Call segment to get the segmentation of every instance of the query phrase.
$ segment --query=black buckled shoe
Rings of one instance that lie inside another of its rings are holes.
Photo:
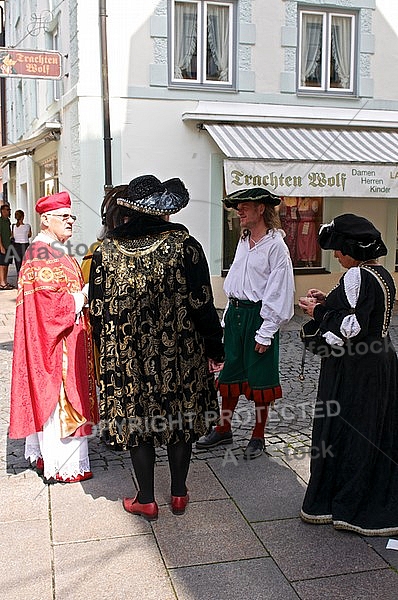
[[[218,432],[214,427],[210,433],[201,437],[196,443],[196,449],[206,449],[215,447],[221,445],[232,444],[233,442],[232,432],[228,432],[222,433]]]
[[[244,452],[244,459],[249,460],[256,458],[261,456],[265,448],[265,443],[263,438],[252,438],[249,442]]]

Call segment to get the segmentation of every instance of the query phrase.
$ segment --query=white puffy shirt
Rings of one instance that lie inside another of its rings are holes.
[[[294,290],[295,292],[293,269],[289,251],[284,241],[284,232],[280,230],[268,232],[252,249],[249,245],[249,238],[240,241],[237,247],[235,257],[224,283],[224,291],[228,298],[234,298],[256,302],[261,300],[262,304],[260,314],[264,321],[255,336],[256,342],[265,345],[269,345],[274,335],[280,327],[291,319],[294,313]]]

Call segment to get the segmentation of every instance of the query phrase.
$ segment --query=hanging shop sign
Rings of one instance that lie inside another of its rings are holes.
[[[225,182],[226,190],[228,194],[241,189],[253,187],[265,187],[277,195],[286,196],[300,196],[357,197],[398,198],[398,164],[389,165],[325,163],[314,163],[294,162],[284,163],[276,162],[239,160],[225,159],[224,164]]]
[[[62,75],[62,56],[59,52],[49,51],[45,51],[23,50],[0,47],[0,77],[12,77],[56,79],[60,79]]]

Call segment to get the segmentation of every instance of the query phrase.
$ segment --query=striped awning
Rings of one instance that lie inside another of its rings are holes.
[[[269,160],[274,161],[312,161],[355,163],[385,163],[394,164],[398,163],[398,133],[394,131],[377,130],[317,129],[301,127],[273,127],[246,125],[222,124],[205,124],[204,126],[224,154],[229,158]]]

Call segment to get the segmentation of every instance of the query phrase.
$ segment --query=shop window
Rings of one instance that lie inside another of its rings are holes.
[[[298,90],[308,92],[336,93],[355,94],[355,68],[357,59],[356,44],[356,14],[340,13],[329,11],[315,11],[299,10],[299,41]]]
[[[289,249],[293,265],[297,273],[303,269],[321,268],[321,249],[318,243],[317,239],[320,226],[323,221],[323,199],[319,197],[282,197],[281,203],[278,207],[281,225],[286,234],[285,241]],[[236,211],[231,208],[224,208],[223,233],[223,274],[225,275],[233,261],[237,244],[241,235],[240,221]]]
[[[321,250],[317,241],[317,237],[320,225],[322,222],[322,211],[323,199],[315,197],[283,197],[278,209],[282,227],[286,234],[285,241],[289,249],[291,256],[294,268],[309,268],[321,266]]]
[[[40,194],[41,197],[53,194],[59,192],[58,167],[58,163],[57,158],[53,157],[40,164],[40,174],[39,178]]]
[[[235,209],[224,207],[223,232],[223,274],[226,274],[232,263],[234,258],[237,245],[241,235],[240,221]]]
[[[171,0],[171,34],[169,38],[171,42],[170,55],[170,85],[187,86],[205,86],[232,89],[235,85],[236,21],[236,1],[223,2],[219,1],[193,0],[181,1]]]

